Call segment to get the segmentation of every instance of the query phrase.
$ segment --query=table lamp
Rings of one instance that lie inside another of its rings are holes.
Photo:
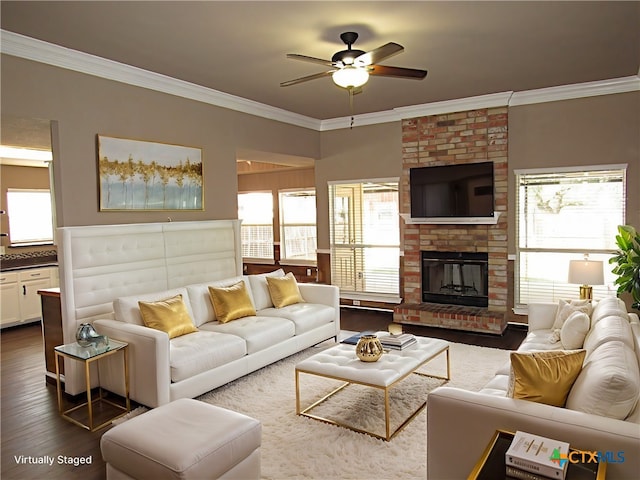
[[[569,266],[568,283],[575,284],[581,284],[580,289],[580,299],[592,299],[592,285],[604,285],[603,261],[592,261],[588,259],[588,254],[585,254],[585,258],[582,260],[571,260]]]

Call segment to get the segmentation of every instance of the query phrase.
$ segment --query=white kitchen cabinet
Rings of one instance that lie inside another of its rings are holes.
[[[21,318],[20,311],[20,306],[18,284],[18,274],[11,272],[0,272],[0,325],[2,325],[19,322]]]
[[[50,288],[58,285],[57,267],[41,267],[0,273],[1,303],[1,318],[0,325],[4,327],[41,318],[41,300],[37,292],[42,289]]]

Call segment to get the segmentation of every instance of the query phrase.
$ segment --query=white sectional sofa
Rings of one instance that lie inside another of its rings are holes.
[[[466,478],[479,458],[496,430],[522,431],[569,442],[573,448],[600,452],[614,461],[607,464],[607,479],[637,479],[640,471],[640,325],[637,314],[627,312],[623,302],[616,298],[606,298],[596,304],[585,323],[564,324],[559,333],[564,338],[558,339],[556,318],[561,305],[548,303],[529,305],[529,332],[518,352],[526,352],[566,350],[567,343],[572,349],[585,349],[586,355],[582,368],[568,394],[565,407],[560,407],[509,396],[511,366],[507,364],[497,372],[495,377],[478,393],[450,387],[440,387],[429,394],[427,408],[427,467],[429,480],[442,480]]]
[[[240,236],[240,222],[236,220],[207,221],[65,227],[58,229],[61,300],[64,343],[73,342],[79,325],[90,321],[102,335],[129,343],[130,394],[133,400],[149,407],[156,407],[180,398],[197,396],[257,369],[337,335],[340,330],[338,287],[318,284],[298,284],[304,302],[274,309],[266,284],[265,275],[243,275]],[[163,300],[179,293],[198,332],[169,339],[166,332],[143,326],[137,301]],[[257,314],[223,324],[217,321],[208,290],[209,286],[225,286],[244,281]],[[100,371],[91,376],[94,388],[98,384],[116,393],[124,394],[122,358],[118,355],[100,361]],[[65,392],[75,395],[85,391],[84,369],[80,363],[65,359]],[[271,275],[282,275],[282,270]]]
[[[242,276],[190,285],[170,290],[119,298],[114,301],[115,319],[95,320],[94,324],[99,333],[129,343],[131,399],[150,407],[156,407],[183,397],[195,397],[276,361],[333,337],[337,339],[340,329],[338,288],[333,286],[316,284],[297,284],[304,302],[275,309],[268,290],[266,276],[283,277],[285,272],[280,269],[269,274]],[[139,301],[151,302],[169,298],[179,294],[182,296],[198,331],[170,339],[167,333],[144,326],[138,305]],[[257,314],[222,323],[218,321],[208,292],[208,287],[227,287],[243,280]],[[117,367],[101,369],[101,385],[111,391],[122,394],[122,380]]]

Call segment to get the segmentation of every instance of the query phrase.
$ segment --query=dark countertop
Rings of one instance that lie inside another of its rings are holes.
[[[12,262],[8,262],[2,261],[0,264],[0,271],[5,272],[24,270],[37,268],[50,267],[58,267],[58,262],[35,263],[31,263],[19,265],[13,265]]]

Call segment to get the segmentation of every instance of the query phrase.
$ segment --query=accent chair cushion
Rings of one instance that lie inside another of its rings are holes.
[[[583,347],[584,342],[589,330],[591,322],[589,317],[585,312],[576,311],[571,314],[563,324],[560,333],[560,340],[564,349],[571,350],[584,348]]]
[[[290,272],[283,277],[266,277],[267,284],[273,304],[276,308],[281,308],[286,306],[304,302],[304,300],[301,295],[294,274]]]
[[[181,293],[176,296],[163,300],[152,302],[138,301],[140,312],[145,326],[166,332],[170,339],[198,331],[194,325],[191,317],[184,302]]]
[[[640,372],[634,351],[621,341],[613,340],[599,346],[589,354],[582,370],[575,382],[568,396],[566,406],[570,409],[617,419],[624,419],[634,410],[640,394]]]
[[[581,371],[586,352],[582,350],[566,351],[558,350],[553,351],[528,352],[524,353],[512,352],[510,356],[511,362],[508,396],[514,398],[527,400],[564,408],[570,389]]]
[[[229,287],[217,287],[209,286],[210,297],[214,308],[217,320],[221,323],[225,323],[238,318],[256,315],[256,310],[252,302],[246,287],[244,281],[239,282]]]

